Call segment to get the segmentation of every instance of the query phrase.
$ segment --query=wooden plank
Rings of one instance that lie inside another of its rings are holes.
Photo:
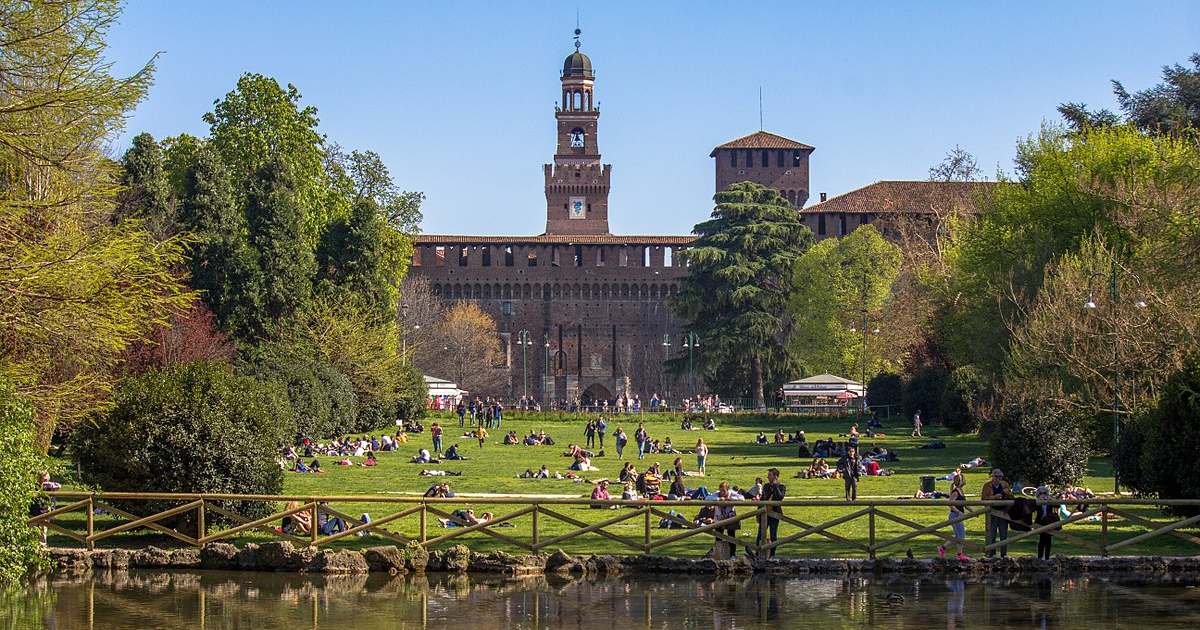
[[[1075,513],[1069,519],[1038,527],[1025,532],[1021,532],[1014,536],[1010,536],[1002,541],[997,541],[984,547],[984,551],[991,551],[1003,546],[1007,546],[1031,536],[1045,532],[1049,532],[1054,535],[1053,531],[1066,525],[1080,521],[1090,516],[1104,511],[1104,507],[1100,506],[1081,513]],[[1085,545],[1095,548],[1093,544],[1081,542]],[[1005,516],[1000,516],[1006,520],[1015,522]],[[1099,547],[1103,550],[1103,544]],[[998,515],[992,514],[993,518]]]
[[[750,518],[756,517],[760,512],[759,510],[754,510],[706,525],[697,527],[693,529],[655,541],[650,544],[650,548],[659,547],[703,533],[710,532],[717,529],[721,529]]]
[[[250,520],[236,513],[215,504],[209,504],[206,509],[222,515],[240,524],[250,523]],[[306,545],[307,541],[291,535],[277,531],[269,525],[263,525],[256,528],[260,531],[266,531],[274,535],[301,546]],[[206,538],[201,539],[202,543],[209,538],[206,533]]]
[[[957,517],[946,519],[934,525],[926,526],[902,518],[881,510],[874,510],[878,516],[909,527],[915,528],[915,531],[907,532],[901,536],[878,543],[873,548],[877,550],[927,534],[931,534],[948,541],[952,541],[956,544],[970,545],[977,549],[983,547],[972,541],[959,541],[951,535],[939,531],[946,527],[987,514],[987,509],[965,512]]]
[[[1145,527],[1158,528],[1160,524],[1138,516],[1124,510],[1114,508],[1110,505],[1108,511],[1118,515],[1130,521]],[[1174,530],[1167,532],[1171,535],[1193,544],[1200,545],[1200,538],[1180,531]]]
[[[193,546],[197,545],[197,539],[191,537],[164,526],[159,525],[157,521],[195,509],[201,501],[197,500],[156,514],[141,518],[102,502],[97,502],[97,506],[118,515],[135,520],[92,534],[88,539],[90,543],[139,527],[146,527],[175,538]]]
[[[82,543],[87,543],[88,539],[86,535],[82,535],[67,529],[57,524],[50,522],[46,522],[40,525],[50,530],[54,531]]]
[[[804,531],[781,538],[775,541],[761,546],[763,550],[768,550],[813,534],[817,534],[838,542],[869,552],[870,548],[866,545],[848,539],[826,530],[831,527],[854,520],[870,513],[872,508],[868,507],[821,524],[813,526],[784,514],[778,514],[779,520],[804,528]]]
[[[90,503],[90,499],[84,499],[73,503],[53,509],[45,513],[29,518],[27,524],[31,526],[38,526],[41,521],[48,521],[61,514],[68,512],[73,511]]]
[[[1108,545],[1108,549],[1111,550],[1134,544],[1153,537],[1174,532],[1177,528],[1185,527],[1200,521],[1200,515],[1196,515],[1185,519],[1174,522],[1155,530]]]
[[[604,530],[603,528],[615,523],[621,522],[637,516],[639,512],[633,512],[621,515],[618,519],[611,519],[595,524],[590,524],[548,509],[539,505],[537,510],[550,517],[575,526],[581,529],[543,541],[538,541],[533,544],[534,551],[577,537],[587,533],[594,533],[639,551],[643,549],[643,545],[633,542]]]
[[[403,545],[407,545],[412,540],[397,533],[382,529],[382,525],[395,521],[420,511],[421,507],[417,506],[378,519],[369,524],[365,524],[336,510],[326,507],[320,509],[343,519],[348,523],[353,522],[360,524],[337,533],[322,538],[317,541],[321,544],[335,541],[341,538],[354,535],[361,531],[370,531],[384,538],[398,542]]]
[[[263,525],[269,524],[275,521],[279,521],[284,517],[293,515],[311,509],[314,504],[306,504],[278,513],[246,522],[229,529],[203,537],[198,542],[202,545],[235,535],[244,531],[256,529],[261,529]],[[293,540],[299,540],[301,545],[307,545],[308,541],[288,535],[282,535],[273,528],[262,530],[281,537],[287,537]]]
[[[685,529],[695,529],[701,527],[679,515],[674,515],[655,509],[652,512],[661,517],[682,524]],[[725,533],[715,530],[707,532],[707,533],[717,539],[737,545],[743,544],[741,542]]]
[[[530,544],[493,531],[488,527],[528,514],[533,510],[532,505],[504,516],[494,518],[484,523],[469,525],[451,515],[431,507],[427,507],[428,511],[464,526],[457,530],[427,541],[426,546],[437,544],[472,532],[478,531],[523,549],[534,551]]]

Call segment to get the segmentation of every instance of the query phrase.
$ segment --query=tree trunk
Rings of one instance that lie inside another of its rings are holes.
[[[764,383],[762,359],[760,355],[756,354],[752,356],[752,394],[754,401],[755,409],[760,412],[764,412],[767,410],[765,401],[764,390]]]

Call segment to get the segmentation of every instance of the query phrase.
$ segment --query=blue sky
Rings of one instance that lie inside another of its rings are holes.
[[[562,60],[571,51],[577,6],[581,15],[584,51],[593,59],[601,114],[599,144],[605,162],[614,164],[609,220],[615,234],[683,234],[711,211],[713,188],[712,146],[759,129],[758,90],[763,87],[765,129],[816,146],[811,165],[811,191],[838,194],[880,179],[920,179],[955,144],[975,154],[986,173],[1010,169],[1015,143],[1047,121],[1057,121],[1056,105],[1066,100],[1113,108],[1110,78],[1139,89],[1157,83],[1162,64],[1182,63],[1200,47],[1200,3],[894,2],[462,3],[178,2],[132,1],[110,39],[110,56],[119,71],[130,71],[161,50],[155,86],[113,149],[123,152],[132,134],[147,130],[155,136],[207,132],[201,116],[249,70],[295,84],[320,114],[322,132],[348,149],[373,149],[382,155],[401,187],[427,193],[423,230],[430,233],[537,234],[545,228],[542,166],[554,154],[554,109]]]

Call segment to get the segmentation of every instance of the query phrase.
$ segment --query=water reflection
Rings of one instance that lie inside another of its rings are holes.
[[[676,576],[575,581],[547,578],[508,580],[461,576],[389,577],[385,575],[333,576],[251,573],[131,571],[76,578],[55,577],[38,581],[25,590],[0,594],[0,628],[274,628],[575,628],[579,629],[676,628],[744,629],[808,626],[827,628],[1107,628],[1152,623],[1160,627],[1200,625],[1200,588],[1189,580],[1081,579],[950,579],[906,576],[797,579],[759,575],[709,581]]]

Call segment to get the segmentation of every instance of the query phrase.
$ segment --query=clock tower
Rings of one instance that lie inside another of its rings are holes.
[[[562,99],[555,112],[557,127],[557,146],[553,164],[544,164],[545,192],[547,203],[547,221],[545,233],[549,235],[588,235],[609,234],[607,203],[610,185],[611,165],[602,164],[597,141],[599,110],[594,101],[594,75],[590,59],[580,51],[580,29],[575,29],[575,52],[565,59],[561,78]]]

